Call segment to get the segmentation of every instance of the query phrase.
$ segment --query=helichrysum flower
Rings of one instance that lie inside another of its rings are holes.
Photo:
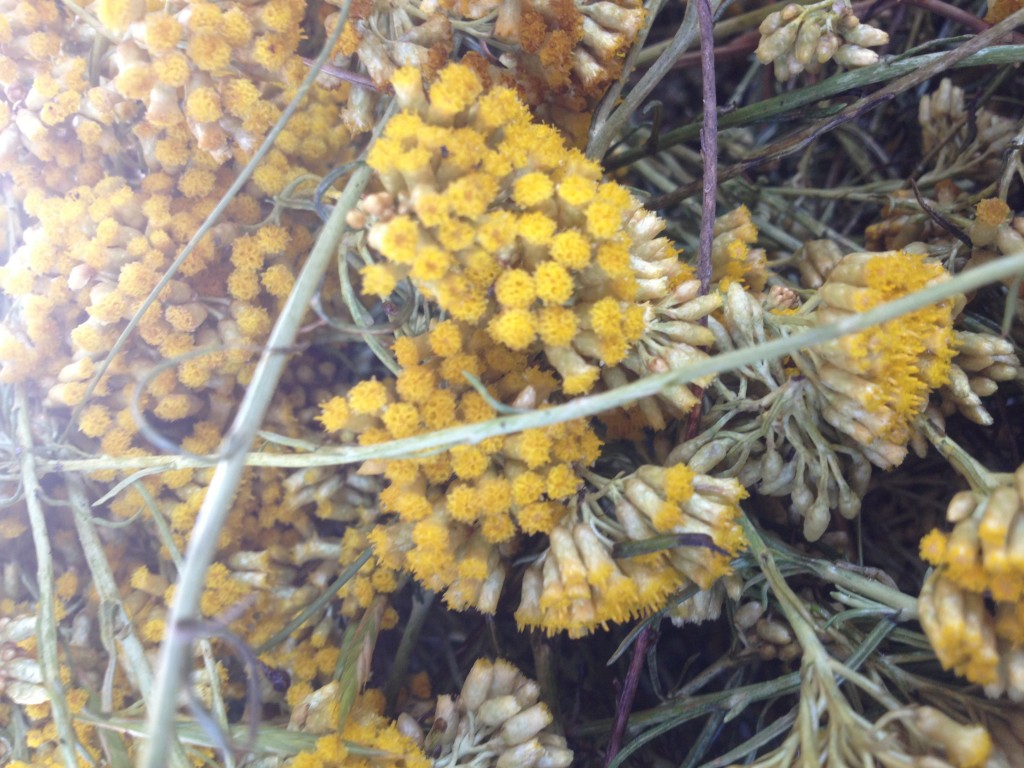
[[[643,303],[665,301],[690,274],[666,239],[656,237],[664,225],[621,185],[601,180],[601,168],[574,149],[568,149],[555,129],[533,121],[513,90],[500,86],[487,88],[470,67],[450,64],[425,93],[418,72],[406,68],[394,73],[396,98],[406,111],[392,119],[367,159],[402,213],[370,225],[367,241],[384,261],[365,270],[363,290],[385,296],[400,279],[409,278],[418,290],[458,320],[484,327],[494,341],[514,351],[542,351],[562,378],[562,390],[569,395],[585,393],[597,383],[602,367],[622,365],[643,336],[650,318]]]
[[[339,68],[363,70],[383,90],[396,70],[404,66],[420,69],[429,82],[448,61],[457,45],[452,26],[472,25],[474,39],[485,43],[463,55],[460,62],[471,66],[483,77],[515,88],[538,116],[565,131],[577,143],[583,143],[593,107],[621,71],[625,53],[644,21],[643,5],[635,0],[565,3],[537,0],[523,3],[504,0],[473,0],[456,4],[447,0],[422,0],[413,14],[403,7],[372,4],[352,8],[332,62]],[[324,23],[329,32],[338,16],[331,14]],[[405,31],[397,38],[382,31],[391,29]],[[500,54],[486,46],[493,39],[500,47]]]
[[[1018,468],[1012,478],[988,492],[964,491],[955,495],[948,506],[947,517],[955,526],[947,533],[935,528],[920,541],[921,557],[937,569],[923,586],[919,602],[922,624],[942,664],[973,681],[986,686],[986,692],[996,697],[1004,692],[1015,700],[1024,699],[1024,653],[1019,649],[1024,641],[1024,612],[1021,601],[1024,596],[1024,490],[1024,468]]]
[[[318,739],[313,749],[300,751],[288,764],[292,768],[320,768],[324,766],[342,765],[368,768],[383,762],[366,756],[365,751],[349,751],[349,745],[358,745],[387,755],[386,763],[401,768],[429,768],[433,763],[424,753],[417,739],[403,732],[397,723],[389,720],[381,714],[384,701],[382,696],[374,696],[372,691],[360,695],[352,708],[341,732],[336,732],[339,708],[337,682],[316,691],[311,691],[299,705],[308,723],[324,724],[324,734]],[[317,732],[319,728],[310,729],[305,722],[299,729]]]
[[[409,571],[428,588],[445,592],[445,601],[456,609],[471,607],[493,614],[508,566],[497,548],[521,534],[548,534],[564,512],[564,504],[583,485],[576,469],[590,466],[599,456],[601,441],[584,421],[576,421],[508,436],[491,438],[426,458],[368,463],[362,471],[383,474],[390,484],[380,494],[381,510],[391,516],[369,534],[380,568]],[[412,437],[432,431],[493,418],[497,412],[463,375],[468,371],[480,381],[491,397],[523,407],[540,407],[556,388],[552,374],[530,364],[525,354],[492,344],[487,333],[448,319],[421,336],[400,338],[393,347],[402,370],[394,381],[365,380],[352,387],[345,398],[324,401],[319,421],[329,428],[354,432],[362,444]]]
[[[813,370],[805,371],[816,381],[824,401],[821,412],[826,422],[855,441],[878,467],[889,468],[903,462],[913,419],[924,410],[930,392],[948,381],[951,361],[955,355],[952,322],[957,310],[957,301],[945,300],[860,333],[849,335],[815,348],[812,353],[817,359]],[[820,324],[833,322],[910,293],[949,276],[941,265],[927,261],[924,256],[897,251],[893,252],[848,254],[833,268],[819,293],[821,303],[815,315]]]
[[[765,249],[749,248],[758,238],[758,232],[747,206],[741,206],[716,218],[712,248],[712,281],[719,283],[721,288],[725,290],[732,281],[742,281],[751,289],[756,292],[762,291],[768,276]]]
[[[614,505],[610,515],[588,502],[573,508],[549,534],[550,547],[523,574],[522,597],[515,617],[521,626],[538,628],[550,634],[565,631],[571,636],[581,636],[612,623],[621,623],[663,608],[672,593],[690,583],[709,591],[718,579],[731,573],[730,561],[746,544],[737,522],[738,502],[747,494],[735,480],[720,480],[695,473],[683,463],[669,467],[643,466],[626,478],[608,482],[605,489]],[[679,535],[692,538],[689,546],[670,542],[656,552],[629,557],[612,554],[613,545],[643,541],[661,534]],[[683,620],[696,618],[686,610],[678,617]]]

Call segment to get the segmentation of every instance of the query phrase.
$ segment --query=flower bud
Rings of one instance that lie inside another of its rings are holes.
[[[793,641],[793,635],[789,628],[784,624],[776,621],[765,619],[760,619],[755,626],[755,632],[759,638],[774,645],[781,646],[787,645]]]
[[[493,666],[491,662],[485,659],[480,659],[474,664],[466,678],[460,697],[461,702],[467,711],[476,711],[486,700],[493,676]]]
[[[768,36],[762,38],[755,52],[757,59],[763,64],[768,64],[781,57],[792,48],[796,40],[799,29],[798,25],[792,24],[787,24]]]
[[[850,44],[844,44],[839,47],[833,58],[839,63],[846,67],[853,68],[868,66],[877,62],[879,57],[877,53],[861,46]]]
[[[878,29],[867,24],[859,24],[851,29],[841,30],[840,34],[847,42],[858,46],[871,47],[884,45],[889,42],[889,36],[885,31]]]
[[[807,540],[811,542],[818,540],[828,527],[831,517],[830,511],[827,498],[823,495],[816,498],[804,517],[804,535]]]
[[[733,614],[733,621],[736,627],[742,630],[746,630],[755,625],[764,613],[766,609],[764,605],[760,602],[755,600],[742,604]]]
[[[797,38],[794,53],[796,60],[805,66],[811,62],[815,57],[817,49],[817,45],[823,31],[820,25],[814,21],[808,20],[801,25]]]
[[[816,53],[817,61],[822,64],[826,63],[832,59],[841,43],[840,38],[831,31],[822,35],[818,42]]]
[[[546,746],[545,753],[536,763],[535,768],[568,768],[572,764],[574,753],[564,746],[560,747]]]
[[[759,27],[759,31],[762,36],[769,36],[778,30],[782,26],[783,22],[781,11],[774,11],[764,18]]]
[[[486,700],[477,710],[477,719],[488,726],[499,726],[520,712],[520,705],[513,695],[508,694]]]
[[[948,759],[956,766],[981,766],[985,764],[992,749],[992,740],[983,726],[960,724],[942,712],[930,706],[921,706],[914,710],[912,718],[913,723],[925,737],[940,746],[945,752]]]
[[[414,718],[407,713],[400,713],[396,721],[396,728],[401,734],[413,740],[418,746],[422,746],[424,741],[424,735],[422,730]]]
[[[538,740],[534,740],[518,745],[502,753],[495,764],[496,768],[535,768],[544,753],[544,749]]]
[[[547,706],[542,703],[538,703],[507,720],[501,730],[500,734],[502,739],[508,744],[520,744],[534,738],[538,733],[552,722],[553,718]]]

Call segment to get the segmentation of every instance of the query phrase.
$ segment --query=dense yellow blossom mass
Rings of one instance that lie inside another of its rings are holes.
[[[280,768],[354,766],[567,768],[574,760],[551,688],[572,664],[550,665],[560,644],[660,613],[678,624],[718,618],[726,603],[763,586],[752,623],[729,609],[731,686],[758,661],[789,665],[809,637],[862,641],[865,615],[809,613],[798,643],[778,580],[823,565],[822,553],[849,549],[873,465],[894,468],[940,414],[993,423],[981,400],[1021,374],[1013,339],[954,327],[959,297],[775,362],[752,355],[731,373],[687,380],[593,418],[590,396],[862,312],[948,279],[932,234],[904,189],[865,237],[897,250],[846,255],[829,240],[790,246],[796,236],[769,221],[772,194],[751,184],[717,189],[729,210],[713,222],[710,285],[702,285],[634,184],[660,186],[690,172],[688,155],[657,151],[656,115],[645,162],[610,174],[581,150],[595,103],[621,71],[647,12],[637,0],[422,0],[310,3],[305,0],[0,0],[0,364],[7,460],[0,513],[0,761],[41,767],[132,761],[143,742],[133,724],[150,700],[158,648],[171,631],[197,641],[181,680],[212,715],[176,746],[168,765],[217,764],[218,729],[254,715],[262,720],[257,752],[283,734],[284,748],[250,758]],[[953,498],[948,522],[920,540],[920,557],[933,568],[918,599],[919,620],[940,664],[997,696],[1024,699],[1024,482],[1021,470]],[[1024,223],[1006,189],[969,190],[977,156],[920,184],[957,226],[972,207],[970,266],[1024,250]],[[219,460],[232,454],[240,402],[276,355],[288,356],[240,478],[229,501],[205,507]],[[995,748],[987,730],[919,709],[889,712],[889,725],[965,735],[959,752],[942,745],[952,765],[981,765]],[[960,151],[964,96],[946,82],[920,109],[934,125],[922,145],[942,158]],[[313,240],[338,234],[321,222],[354,168],[371,180],[331,247],[338,268],[319,278]],[[197,638],[169,612],[195,551],[207,543],[216,550],[196,599]],[[808,549],[797,554],[773,540],[784,577],[744,553],[756,527],[780,535],[802,517]],[[991,158],[1012,152],[1016,121],[978,112],[969,127]],[[487,643],[519,654],[530,635],[538,683],[506,661],[475,660]],[[340,4],[348,15],[326,66],[299,91]],[[843,23],[844,39],[879,37],[829,0],[804,9]],[[510,418],[563,406],[566,421],[506,434]],[[430,675],[453,659],[448,677],[467,675],[458,696],[431,694]],[[404,458],[337,464],[400,440]],[[671,210],[674,238],[696,243],[686,205]],[[209,539],[195,536],[212,506],[228,519]],[[622,133],[623,145],[604,155],[610,167],[643,143]],[[906,609],[906,598],[877,580],[872,593]],[[458,428],[466,438],[439,451],[436,431]],[[219,209],[272,130],[264,157]],[[295,343],[266,349],[274,324]],[[615,126],[620,93],[597,122]],[[256,669],[225,657],[252,648]],[[743,528],[749,488],[758,525]],[[771,14],[769,27],[802,10],[795,6]],[[868,664],[874,686],[891,668]],[[401,630],[396,659],[381,652]],[[905,643],[913,627],[881,642]],[[778,253],[756,248],[760,232]]]
[[[666,240],[654,237],[662,226],[621,184],[601,180],[601,168],[567,145],[553,128],[534,121],[513,90],[499,86],[487,89],[470,67],[451,65],[439,72],[435,83],[425,90],[415,69],[398,70],[393,78],[397,97],[405,111],[391,121],[367,159],[387,189],[409,212],[371,224],[367,241],[386,261],[363,269],[363,291],[384,298],[405,278],[457,320],[486,327],[493,340],[515,351],[543,351],[560,376],[566,395],[588,392],[598,381],[601,366],[621,365],[644,333],[647,311],[642,303],[664,299],[689,275]]]
[[[875,464],[885,469],[902,463],[913,421],[926,407],[929,393],[948,381],[951,363],[955,354],[953,320],[962,304],[951,299],[917,310],[866,331],[844,336],[814,350],[824,360],[813,375],[821,382],[826,401],[821,414],[834,427],[860,444]],[[842,258],[832,269],[820,291],[821,305],[815,314],[819,324],[834,322],[949,277],[942,265],[927,260],[921,255],[897,251],[877,253],[853,253]]]

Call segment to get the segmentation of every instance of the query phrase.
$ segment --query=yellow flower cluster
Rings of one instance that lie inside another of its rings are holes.
[[[738,502],[748,494],[735,479],[721,480],[696,474],[683,463],[666,468],[645,464],[629,477],[607,483],[615,511],[607,516],[588,505],[564,517],[549,535],[550,548],[524,572],[521,603],[515,617],[521,626],[539,628],[550,634],[566,630],[570,637],[583,636],[612,622],[619,624],[663,608],[670,594],[692,583],[707,591],[721,578],[731,573],[730,561],[745,547],[745,539],[737,521],[739,513]],[[663,533],[690,536],[694,541],[667,543],[661,551],[632,557],[613,556],[612,548],[616,543],[641,542]]]
[[[726,290],[732,281],[741,281],[754,292],[763,291],[768,276],[767,267],[767,255],[764,249],[749,247],[757,241],[758,231],[747,206],[744,205],[716,218],[712,248],[712,281],[719,284],[721,289]]]
[[[947,509],[947,518],[956,525],[948,534],[935,528],[921,540],[920,557],[937,568],[922,590],[920,601],[922,624],[942,664],[973,681],[986,686],[994,696],[1006,691],[1016,701],[1024,698],[1024,568],[1024,471],[1024,465],[1012,475],[1012,480],[986,494],[964,491],[954,496]]]
[[[473,607],[493,613],[504,576],[497,547],[520,533],[549,533],[581,484],[576,468],[590,466],[598,457],[602,442],[584,422],[571,422],[506,437],[487,438],[476,445],[460,446],[430,458],[368,463],[362,472],[381,472],[390,484],[380,493],[380,509],[395,516],[369,533],[380,566],[385,572],[410,571],[425,587],[444,592],[446,601],[455,608]],[[354,432],[364,445],[482,421],[498,415],[489,398],[523,407],[541,407],[556,385],[550,373],[529,365],[526,355],[493,344],[485,332],[448,319],[421,336],[400,338],[393,347],[402,370],[394,381],[367,380],[354,385],[346,395],[322,402],[320,420],[326,429]],[[471,374],[486,387],[487,396],[473,388],[463,373]]]
[[[502,87],[485,88],[480,78],[467,66],[449,65],[425,94],[417,70],[399,69],[392,81],[404,112],[392,120],[367,159],[402,213],[371,224],[367,241],[385,260],[363,270],[363,291],[384,298],[402,279],[409,278],[418,290],[458,320],[486,327],[492,339],[514,351],[543,351],[562,379],[562,391],[570,396],[590,391],[602,373],[599,367],[625,364],[650,319],[642,303],[665,300],[690,275],[666,239],[655,237],[664,225],[616,182],[601,182],[601,167],[566,146],[555,129],[533,121],[513,90]]]
[[[329,732],[318,739],[313,749],[301,751],[285,764],[290,768],[333,768],[344,765],[348,768],[370,768],[382,764],[373,754],[387,754],[387,764],[400,768],[430,768],[434,763],[426,757],[416,739],[401,730],[396,723],[390,721],[381,714],[384,702],[378,691],[369,691],[357,699],[341,733]],[[333,683],[330,697],[323,697],[326,704],[333,705],[335,718],[319,717],[333,731],[337,726],[337,685]],[[358,745],[359,749],[349,749],[353,745]]]
[[[401,66],[416,67],[429,81],[448,60],[457,44],[453,29],[471,27],[473,39],[498,41],[502,52],[499,65],[488,48],[470,44],[472,50],[463,56],[462,63],[471,65],[481,76],[517,89],[537,116],[558,126],[579,145],[585,137],[592,110],[610,83],[620,75],[625,53],[640,29],[644,18],[643,5],[635,0],[568,2],[561,0],[531,0],[527,2],[420,0],[415,8],[371,3],[353,5],[332,63],[339,68],[364,71],[383,90]],[[336,22],[337,13],[324,21],[329,31]],[[388,30],[403,30],[396,38],[382,32]]]
[[[820,414],[830,425],[856,442],[875,465],[886,469],[900,464],[905,456],[913,419],[925,409],[930,392],[948,381],[951,362],[955,354],[952,324],[958,309],[956,300],[946,300],[859,333],[846,336],[813,349],[820,361],[813,374],[824,400]],[[941,265],[927,261],[923,256],[896,250],[892,252],[848,254],[835,265],[819,293],[821,303],[815,314],[818,324],[831,323],[910,293],[949,276]]]

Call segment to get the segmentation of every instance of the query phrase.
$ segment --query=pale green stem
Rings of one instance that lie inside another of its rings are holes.
[[[122,602],[117,583],[106,556],[96,528],[81,476],[69,475],[65,480],[79,541],[92,575],[93,584],[102,606],[109,606],[113,616],[113,629],[123,654],[118,661],[137,682],[143,701],[149,703],[152,695],[153,673],[143,645],[137,635]],[[170,765],[187,767],[191,765],[175,738],[171,743]]]
[[[622,93],[645,51],[643,46],[657,18],[665,4],[666,0],[648,0],[644,7],[645,18],[644,23],[632,44],[624,62],[618,79],[613,83],[599,103],[592,118],[591,127],[591,135],[604,124],[618,103]],[[672,40],[665,41],[665,46],[671,45]],[[659,54],[655,54],[650,60],[654,59]]]
[[[1004,475],[992,473],[958,444],[937,427],[931,419],[923,416],[916,421],[917,428],[956,471],[964,477],[974,491],[987,495],[1003,484]]]
[[[848,590],[853,593],[870,599],[900,612],[900,620],[915,620],[917,616],[917,601],[914,596],[903,593],[888,586],[883,583],[825,561],[816,559],[808,561],[808,567],[820,578]]]
[[[576,398],[556,406],[454,427],[423,435],[366,446],[340,446],[312,454],[275,454],[253,453],[239,459],[251,466],[302,468],[360,463],[372,459],[402,458],[426,452],[435,452],[459,445],[472,445],[492,436],[503,435],[587,417],[632,403],[641,398],[656,395],[665,388],[734,370],[762,361],[776,360],[795,352],[879,325],[960,293],[965,293],[1024,271],[1024,252],[997,259],[906,296],[832,323],[812,328],[762,344],[716,355],[674,371],[650,376],[606,392]],[[174,469],[211,466],[215,459],[166,456],[146,456],[39,462],[42,471],[95,471],[101,469],[130,470],[158,466]]]
[[[591,137],[587,147],[587,157],[599,159],[603,157],[640,105],[669,73],[679,57],[691,47],[698,35],[696,3],[688,3],[684,18],[670,44],[652,65],[636,85],[629,92],[618,107],[602,122],[596,122],[591,132]],[[712,15],[717,13],[722,4],[720,0],[710,2]]]
[[[178,623],[197,616],[207,570],[215,554],[218,540],[246,465],[246,455],[271,401],[301,323],[346,228],[345,217],[355,205],[370,177],[370,168],[363,166],[355,171],[319,236],[270,335],[231,427],[222,444],[221,454],[193,529],[168,618],[168,632],[161,646],[153,702],[148,718],[150,738],[140,756],[140,768],[161,768],[165,760],[176,708],[178,690],[186,670],[189,645],[175,629]],[[333,35],[327,40],[321,53],[280,122],[280,127],[301,102],[340,35],[350,4],[349,0],[342,9]],[[219,205],[207,221],[213,221],[218,213]],[[232,189],[240,188],[241,176]]]
[[[174,716],[178,688],[185,670],[188,646],[173,629],[178,623],[196,616],[207,570],[215,555],[219,534],[223,527],[246,465],[247,452],[262,422],[288,358],[286,351],[291,347],[314,294],[346,228],[345,216],[354,206],[370,177],[370,169],[364,166],[355,172],[320,235],[271,333],[232,425],[222,444],[222,450],[190,538],[168,620],[168,633],[161,647],[154,702],[149,718],[151,738],[140,764],[144,768],[160,768]]]
[[[783,613],[796,634],[805,655],[805,663],[810,656],[815,662],[827,659],[828,655],[815,633],[813,620],[802,601],[790,588],[779,570],[772,553],[756,528],[745,514],[740,519],[750,551],[777,599]]]
[[[51,713],[59,738],[61,755],[67,768],[77,768],[76,748],[77,738],[72,726],[70,710],[60,678],[53,564],[45,511],[41,502],[43,493],[36,468],[35,448],[28,399],[24,383],[15,386],[16,437],[19,450],[24,498],[37,560],[38,607],[36,636],[38,658],[45,686],[49,695]]]

